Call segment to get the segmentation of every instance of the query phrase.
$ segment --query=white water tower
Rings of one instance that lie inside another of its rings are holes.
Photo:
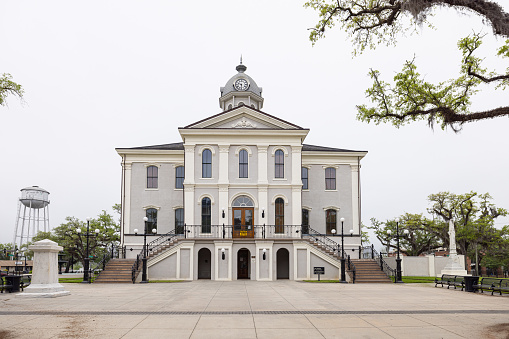
[[[14,235],[13,245],[18,248],[31,241],[32,237],[40,231],[48,232],[50,228],[49,223],[49,192],[37,186],[28,187],[21,190],[21,198],[19,198],[17,218]]]

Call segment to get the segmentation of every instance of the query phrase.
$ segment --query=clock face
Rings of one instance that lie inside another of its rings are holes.
[[[249,85],[249,84],[246,79],[237,79],[234,84],[234,88],[238,91],[244,91],[248,89]]]

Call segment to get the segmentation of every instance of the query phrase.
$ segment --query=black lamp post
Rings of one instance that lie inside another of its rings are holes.
[[[341,223],[341,278],[340,282],[343,283],[347,283],[346,278],[346,264],[344,254],[344,224],[345,218],[342,218],[340,219]]]
[[[147,278],[147,248],[146,243],[147,229],[147,225],[148,219],[149,218],[145,217],[143,218],[144,222],[144,234],[143,232],[144,238],[144,243],[142,253],[143,251],[142,266],[142,279],[141,283],[147,283],[149,282]],[[157,231],[155,228],[151,230],[154,235]],[[133,232],[137,235],[138,231],[136,228]]]
[[[92,236],[96,236],[98,235],[100,231],[99,229],[95,229],[95,234],[90,234],[90,221],[91,219],[92,218],[88,217],[86,218],[87,222],[86,245],[86,256],[84,259],[84,275],[82,283],[90,283],[89,270],[89,258],[90,260],[89,253],[89,237]],[[77,230],[78,235],[80,235],[82,231],[79,227]]]
[[[395,219],[396,223],[396,232],[397,248],[396,269],[396,273],[395,282],[398,283],[402,283],[402,274],[401,263],[402,259],[400,257],[400,246],[399,237],[400,239],[399,224],[400,220],[401,219],[397,218]],[[406,235],[409,233],[408,230],[404,230],[404,234]],[[386,232],[390,235],[391,235],[391,231],[389,230]]]

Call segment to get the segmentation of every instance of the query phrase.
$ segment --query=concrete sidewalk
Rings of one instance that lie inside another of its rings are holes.
[[[15,298],[15,294],[0,294],[0,338],[237,338],[483,338],[509,338],[509,295],[497,296],[436,288],[429,284],[319,284],[288,281],[266,282],[244,281],[221,282],[209,281],[145,284],[64,284],[72,295],[58,298],[46,299]]]

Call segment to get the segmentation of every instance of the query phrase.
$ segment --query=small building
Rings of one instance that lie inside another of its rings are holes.
[[[32,271],[33,264],[33,260],[0,260],[0,270],[2,274],[7,273],[11,274],[26,273]]]
[[[121,243],[125,247],[127,259],[142,254],[144,231],[148,242],[148,275],[150,279],[274,280],[282,278],[298,280],[314,278],[313,267],[325,267],[323,278],[337,279],[339,275],[340,234],[344,227],[344,252],[358,258],[361,242],[361,218],[360,163],[367,152],[303,143],[310,130],[262,111],[264,101],[261,87],[245,72],[247,68],[242,63],[236,67],[237,72],[220,89],[219,105],[222,111],[178,129],[182,140],[167,144],[115,149],[122,158],[122,180]],[[319,113],[309,114],[307,118],[318,118]],[[334,257],[330,252],[338,251]]]

